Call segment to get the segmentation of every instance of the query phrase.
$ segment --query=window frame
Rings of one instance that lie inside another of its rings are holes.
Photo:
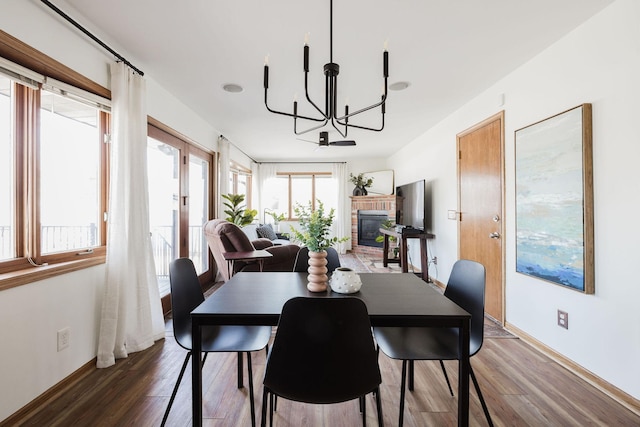
[[[252,172],[247,168],[239,164],[232,160],[230,163],[230,167],[229,172],[231,179],[231,188],[229,188],[229,193],[234,194],[239,194],[238,191],[239,176],[243,174],[246,178],[246,188],[247,188],[245,200],[246,209],[252,209]]]
[[[286,176],[288,180],[287,185],[287,212],[288,216],[287,221],[297,221],[298,219],[295,215],[294,208],[292,201],[292,179],[295,177],[311,177],[311,194],[312,210],[316,210],[316,176],[332,176],[332,172],[277,172],[275,177],[281,178]]]
[[[38,187],[38,160],[33,150],[37,148],[40,121],[39,100],[30,107],[36,114],[30,129],[24,127],[24,116],[29,113],[26,106],[21,100],[34,90],[14,81],[14,125],[16,193],[16,217],[14,221],[16,229],[16,258],[0,261],[0,290],[6,289],[104,263],[106,256],[106,221],[101,221],[100,246],[93,247],[91,251],[79,257],[78,250],[43,255],[39,254],[39,224],[36,220],[38,207],[37,201]],[[6,33],[0,30],[0,56],[27,69],[107,99],[111,99],[111,92],[107,89]],[[105,213],[108,201],[109,167],[109,144],[102,144],[99,140],[100,146],[100,210]],[[103,129],[109,129],[110,121],[110,114],[102,112],[99,121],[99,126]],[[41,266],[36,267],[30,263],[26,253],[32,254],[30,259]],[[29,201],[34,208],[28,211]],[[36,236],[28,240],[26,236]]]

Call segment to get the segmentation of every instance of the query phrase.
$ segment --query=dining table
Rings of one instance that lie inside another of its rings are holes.
[[[458,418],[458,426],[469,426],[469,344],[471,315],[443,295],[441,291],[412,273],[359,273],[362,283],[360,290],[352,294],[343,294],[332,291],[314,292],[307,290],[307,274],[294,272],[238,272],[191,312],[193,340],[192,347],[192,410],[194,426],[202,426],[202,362],[200,356],[202,347],[201,334],[202,327],[208,325],[277,325],[282,308],[286,301],[295,297],[336,298],[358,298],[365,302],[372,326],[423,327],[434,327],[457,328],[459,333]]]

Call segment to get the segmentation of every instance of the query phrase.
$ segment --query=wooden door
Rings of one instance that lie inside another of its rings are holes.
[[[459,258],[470,259],[482,263],[486,270],[485,312],[499,322],[504,324],[504,312],[503,291],[504,287],[503,212],[503,171],[504,111],[457,135],[458,160],[459,230]]]

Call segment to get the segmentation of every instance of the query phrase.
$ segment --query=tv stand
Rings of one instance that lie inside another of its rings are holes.
[[[388,229],[380,228],[379,231],[384,237],[383,244],[383,266],[387,267],[389,262],[399,262],[403,273],[408,273],[407,240],[410,239],[420,239],[421,277],[426,282],[430,282],[428,271],[428,256],[426,240],[435,238],[435,234],[427,233],[419,229],[412,229],[411,232],[399,232],[393,229]],[[389,237],[395,237],[400,243],[400,257],[399,261],[389,260],[388,256],[389,252]]]

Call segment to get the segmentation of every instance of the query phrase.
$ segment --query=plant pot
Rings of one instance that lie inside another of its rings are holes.
[[[339,293],[348,294],[355,293],[359,291],[362,285],[360,276],[350,268],[342,267],[338,267],[332,274],[330,282],[331,289],[335,292]]]
[[[309,273],[307,277],[308,282],[307,287],[310,292],[323,292],[327,290],[327,284],[328,280],[327,271],[327,252],[325,251],[317,252],[309,251],[308,272]]]
[[[364,196],[368,195],[366,188],[360,186],[356,186],[352,192],[353,196]]]

